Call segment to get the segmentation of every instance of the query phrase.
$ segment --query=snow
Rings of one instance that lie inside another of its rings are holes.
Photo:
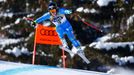
[[[24,47],[21,48],[21,49],[17,47],[12,48],[14,49],[7,49],[6,48],[5,53],[10,54],[12,54],[16,56],[14,57],[18,57],[23,54],[28,55],[30,55],[30,53],[28,49]]]
[[[4,38],[0,38],[0,45],[5,45],[14,44],[19,42],[23,40],[24,39],[12,39]]]
[[[134,57],[132,56],[130,56],[126,57],[128,56],[122,57],[117,56],[119,55],[112,55],[112,57],[115,61],[117,63],[120,65],[124,65],[129,62],[130,63],[134,63]]]
[[[15,47],[14,47],[12,51],[13,54],[17,57],[21,55],[21,52],[19,48]]]
[[[134,42],[106,42],[106,41],[119,36],[119,34],[108,34],[104,36],[100,38],[99,38],[94,42],[93,42],[88,46],[91,47],[98,49],[106,49],[108,51],[112,49],[117,49],[119,47],[126,47],[128,44],[131,52],[132,51],[134,50],[134,45],[133,47],[134,43]]]
[[[30,54],[30,53],[27,48],[23,47],[21,49],[21,53],[28,55]]]
[[[0,61],[0,75],[68,75],[72,74],[77,75],[110,75],[112,74],[108,74],[99,72],[92,71],[82,70],[74,69],[64,68],[60,68],[52,66],[47,66],[43,65],[45,66],[38,65],[24,64],[18,63],[14,63],[10,62]]]
[[[30,53],[27,48],[23,47],[20,49],[16,47],[12,48],[14,49],[7,49],[6,48],[5,53],[10,54],[12,54],[16,56],[14,57],[18,57],[23,54],[28,55],[30,55]]]
[[[21,55],[22,54],[24,54],[29,55],[30,53],[27,48],[23,47],[21,49],[17,47],[13,47],[13,49],[9,49],[3,50],[6,52],[4,53],[11,54],[12,54],[16,56],[17,57]],[[22,39],[14,39],[4,38],[0,38],[0,45],[1,45],[0,49],[2,49],[6,46],[11,44],[15,44],[20,42],[24,40]]]
[[[31,32],[27,38],[25,38],[25,41],[28,41],[34,34],[34,32]]]
[[[108,2],[116,2],[116,0],[98,0],[97,3],[100,7],[102,6],[106,6],[110,3]]]
[[[97,13],[98,11],[93,8],[91,10],[90,8],[90,13]]]
[[[132,10],[134,10],[134,6],[133,5]]]
[[[110,74],[123,75],[134,75],[134,71],[127,68],[118,67],[114,67],[106,73]]]
[[[91,11],[87,8],[83,10],[85,14],[86,13],[89,13]]]
[[[27,17],[32,17],[36,14],[28,14]]]
[[[4,13],[3,15],[4,17],[8,17],[12,18],[13,17],[13,13]]]
[[[96,41],[100,42],[104,42],[111,39],[111,38],[119,36],[119,34],[108,34],[100,38],[96,38],[98,39]]]
[[[6,48],[5,53],[10,54],[12,53],[12,50],[11,49],[7,49]]]
[[[15,24],[19,24],[21,20],[19,17],[17,20],[16,18]]]
[[[82,7],[80,7],[75,10],[78,12],[82,12],[84,8]]]
[[[112,49],[117,49],[119,47],[126,47],[127,45],[131,45],[129,47],[131,48],[130,51],[134,50],[132,49],[133,47],[134,42],[117,42],[119,43],[111,42],[95,42],[91,44],[90,43],[90,47],[93,47],[97,49],[106,49],[108,51]]]
[[[128,56],[127,58],[129,62],[130,63],[134,63],[134,57],[132,56]]]
[[[133,51],[134,50],[134,46],[131,44],[128,46],[130,47],[130,51]]]
[[[0,0],[0,2],[6,2],[8,0]]]
[[[134,24],[134,15],[130,16],[127,20],[127,28],[128,30],[130,26],[133,22]]]
[[[98,11],[96,9],[92,8],[93,9],[85,8],[84,10],[84,7],[80,7],[76,9],[77,12],[90,13],[98,13]]]
[[[3,26],[2,28],[1,26],[1,30],[4,30],[9,28],[15,25],[12,23],[11,24]]]
[[[108,34],[104,36],[100,38],[99,38],[94,42],[93,42],[88,46],[91,47],[96,48],[96,49],[109,51],[110,50],[115,49],[115,50],[119,47],[124,47],[129,46],[130,51],[131,53],[134,49],[134,41],[130,42],[105,42],[113,38],[113,37],[117,37],[120,35],[118,34]],[[118,63],[120,65],[124,65],[128,63],[129,62],[130,63],[134,63],[134,57],[132,56],[119,57],[118,55],[112,55],[112,59],[114,59],[116,63]]]
[[[114,67],[108,71],[107,72],[107,73],[98,72],[85,70],[75,69],[64,68],[60,68],[52,66],[48,66],[42,65],[44,66],[39,65],[25,64],[21,63],[17,63],[2,61],[0,61],[0,75],[71,75],[69,74],[73,75],[71,74],[78,75],[132,75],[134,74],[133,70],[132,70],[125,68],[118,67]]]

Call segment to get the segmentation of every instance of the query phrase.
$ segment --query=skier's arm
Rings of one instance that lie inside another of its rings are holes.
[[[63,8],[60,8],[59,11],[61,14],[71,14],[72,12],[72,10],[67,9]]]
[[[48,19],[50,19],[50,13],[48,13],[50,12],[46,13],[42,16],[35,20],[33,21],[36,23],[40,23]]]

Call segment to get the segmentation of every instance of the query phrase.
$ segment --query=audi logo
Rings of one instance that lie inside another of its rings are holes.
[[[41,35],[52,36],[57,36],[57,32],[56,34],[55,30],[53,30],[41,29],[40,32]]]

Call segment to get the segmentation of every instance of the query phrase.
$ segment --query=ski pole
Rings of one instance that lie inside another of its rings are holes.
[[[36,23],[35,23],[33,18],[26,17],[22,18],[27,21],[30,25],[32,27],[36,28]]]
[[[88,26],[89,26],[94,29],[100,32],[101,32],[101,30],[95,26],[91,24],[90,24],[87,22],[86,22],[83,20],[82,19],[79,15],[77,15],[83,23],[87,25]]]

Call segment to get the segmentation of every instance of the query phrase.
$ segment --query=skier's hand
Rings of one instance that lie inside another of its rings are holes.
[[[67,14],[71,14],[72,12],[72,10],[65,10],[66,15]]]
[[[30,24],[32,27],[36,28],[36,22],[35,21],[31,21],[31,24]]]

